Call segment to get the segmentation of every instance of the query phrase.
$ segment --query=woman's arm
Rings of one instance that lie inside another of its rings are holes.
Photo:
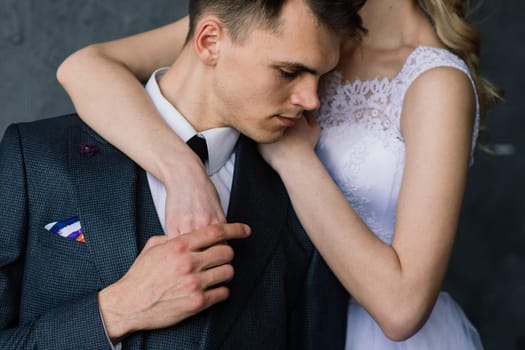
[[[87,124],[146,169],[166,185],[168,192],[166,209],[167,227],[169,234],[188,232],[198,228],[205,224],[224,222],[224,215],[215,188],[209,180],[199,159],[169,127],[160,116],[140,82],[147,80],[151,73],[157,68],[171,65],[182,49],[188,28],[188,19],[184,18],[176,22],[154,30],[114,41],[92,45],[78,51],[66,59],[58,69],[57,78],[71,98],[79,115]],[[177,189],[176,197],[172,192]]]
[[[474,110],[474,97],[471,83],[463,73],[450,68],[439,68],[427,72],[414,83],[406,96],[402,118],[402,128],[406,143],[406,164],[398,205],[394,238],[391,246],[384,243],[374,235],[349,204],[314,153],[311,140],[312,132],[305,121],[301,126],[302,130],[291,130],[278,144],[261,146],[263,155],[281,175],[299,218],[313,242],[345,287],[374,318],[387,336],[395,340],[402,340],[413,334],[425,321],[432,309],[444,278],[455,236],[465,186],[471,143]],[[303,134],[310,133],[310,140]]]

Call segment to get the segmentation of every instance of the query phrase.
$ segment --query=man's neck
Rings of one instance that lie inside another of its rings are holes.
[[[166,72],[160,79],[158,83],[162,94],[186,119],[193,127],[198,132],[214,128],[227,126],[220,121],[214,108],[216,104],[214,103],[209,82],[209,72],[206,67],[201,65],[194,57],[190,57],[193,53],[188,50],[183,50],[180,56],[176,61]]]

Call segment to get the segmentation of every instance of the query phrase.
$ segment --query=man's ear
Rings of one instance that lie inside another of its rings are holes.
[[[215,65],[220,53],[220,43],[224,40],[226,35],[223,23],[216,18],[210,16],[201,21],[195,33],[193,42],[195,51],[200,60],[207,65]]]

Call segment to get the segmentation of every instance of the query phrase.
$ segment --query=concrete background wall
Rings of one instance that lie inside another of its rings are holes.
[[[509,156],[491,157],[479,154],[471,171],[458,238],[445,287],[460,303],[479,330],[487,350],[525,349],[525,194],[523,180],[525,176],[525,154],[523,112],[525,108],[525,75],[522,69],[525,58],[525,26],[522,18],[525,11],[525,2],[517,0],[484,0],[482,8],[476,13],[475,20],[483,35],[482,68],[485,75],[497,84],[505,88],[507,102],[492,112],[490,121],[493,143],[514,146],[514,152]],[[149,29],[170,22],[186,13],[186,0],[0,0],[0,134],[12,122],[28,121],[67,113],[73,110],[71,103],[56,81],[55,72],[58,65],[71,52],[90,43],[107,40]]]

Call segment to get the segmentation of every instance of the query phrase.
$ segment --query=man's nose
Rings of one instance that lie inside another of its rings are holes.
[[[320,104],[318,93],[318,83],[317,79],[307,79],[309,80],[299,83],[296,87],[291,97],[291,101],[293,105],[301,106],[305,110],[314,110],[319,108]]]

